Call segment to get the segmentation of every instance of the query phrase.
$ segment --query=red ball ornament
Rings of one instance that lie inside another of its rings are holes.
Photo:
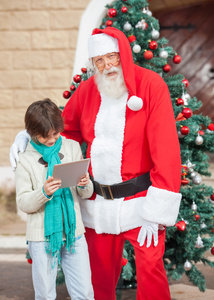
[[[212,122],[208,127],[209,130],[214,131],[214,124]]]
[[[214,194],[210,196],[210,198],[213,202],[214,201]]]
[[[196,221],[198,221],[200,219],[200,215],[196,214],[197,215],[194,215]]]
[[[183,79],[182,82],[183,84],[184,82],[186,89],[189,85],[189,81],[187,79]]]
[[[87,73],[87,68],[81,68],[82,73]]]
[[[31,264],[32,264],[32,259],[27,259],[28,263]]]
[[[112,8],[110,9],[109,9],[108,13],[109,17],[113,18],[114,17],[117,15],[117,10],[113,8]]]
[[[211,254],[214,255],[214,247],[212,247],[211,250]]]
[[[107,20],[106,22],[106,26],[108,26],[108,27],[112,26],[113,22],[111,20]]]
[[[157,49],[158,45],[156,41],[151,41],[149,44],[150,49],[154,50]]]
[[[133,35],[132,35],[128,37],[129,42],[131,43],[135,41],[136,41],[136,37]]]
[[[175,225],[179,231],[184,231],[186,229],[186,225],[185,221],[182,220],[182,221],[177,222]]]
[[[181,134],[184,135],[188,135],[190,130],[189,129],[187,126],[183,126],[180,130]]]
[[[178,55],[176,55],[173,57],[173,61],[175,64],[179,64],[181,61],[181,57]]]
[[[178,98],[176,101],[176,106],[184,105],[184,100],[182,98]]]
[[[198,133],[203,136],[205,134],[203,130],[199,130]]]
[[[166,73],[170,72],[171,68],[172,67],[168,64],[167,64],[163,67],[163,71]]]
[[[128,7],[122,7],[121,10],[122,13],[126,13],[128,9],[126,8]]]
[[[189,180],[186,179],[182,179],[181,182],[182,185],[188,185],[189,184]]]
[[[189,108],[184,108],[182,112],[183,116],[187,119],[191,117],[192,115],[192,110]]]
[[[80,83],[81,81],[81,76],[77,74],[77,75],[74,76],[73,79],[75,83]]]
[[[122,266],[125,266],[127,264],[128,260],[129,259],[123,258],[122,259]]]
[[[67,90],[63,92],[63,97],[66,99],[70,98],[71,94],[71,92]]]
[[[143,26],[143,30],[146,30],[148,27],[148,25],[145,21],[143,25],[145,26]]]
[[[144,58],[147,60],[149,60],[153,58],[153,52],[149,50],[148,50],[144,52]]]
[[[73,85],[71,85],[70,88],[71,91],[75,91],[76,87]]]

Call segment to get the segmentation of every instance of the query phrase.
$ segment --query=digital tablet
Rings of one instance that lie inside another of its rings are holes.
[[[61,188],[69,187],[77,185],[81,177],[85,175],[88,171],[88,170],[90,159],[88,158],[89,159],[84,159],[77,161],[66,163],[58,164],[54,165],[53,174],[54,179],[59,179],[62,181]]]

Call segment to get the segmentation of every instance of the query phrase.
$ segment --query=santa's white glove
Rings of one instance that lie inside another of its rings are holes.
[[[151,222],[144,220],[142,222],[142,226],[139,233],[137,241],[139,242],[140,246],[143,246],[146,239],[147,239],[147,248],[150,247],[150,246],[152,242],[152,236],[154,240],[154,246],[156,247],[158,244],[158,224],[156,223]]]
[[[28,134],[26,130],[22,130],[24,131],[20,131],[16,136],[14,142],[11,147],[10,150],[10,162],[13,169],[13,172],[16,168],[17,164],[19,161],[19,157],[18,153],[21,152],[22,154],[25,150],[28,143],[30,139],[30,135]]]

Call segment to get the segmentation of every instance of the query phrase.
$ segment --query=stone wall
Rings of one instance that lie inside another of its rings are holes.
[[[9,166],[9,149],[18,131],[24,129],[24,115],[27,107],[34,101],[49,97],[59,105],[63,105],[67,102],[62,96],[63,91],[69,87],[71,79],[73,63],[78,32],[78,28],[82,14],[90,1],[89,0],[2,0],[0,2],[0,166]]]

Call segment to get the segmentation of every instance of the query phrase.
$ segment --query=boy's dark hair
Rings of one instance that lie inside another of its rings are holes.
[[[64,124],[61,111],[55,103],[50,100],[51,99],[46,98],[46,99],[34,102],[29,106],[26,112],[25,117],[25,127],[27,131],[30,135],[33,141],[37,142],[36,136],[40,135],[44,138],[46,138],[47,137],[50,130],[53,129],[58,133],[58,132],[62,132],[64,129]]]

